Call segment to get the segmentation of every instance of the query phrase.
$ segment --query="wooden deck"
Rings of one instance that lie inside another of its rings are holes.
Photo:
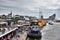
[[[27,35],[27,31],[22,35],[20,40],[26,40]]]

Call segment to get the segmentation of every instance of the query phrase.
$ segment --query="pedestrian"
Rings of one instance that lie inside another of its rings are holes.
[[[19,40],[19,37],[16,37],[16,40]]]
[[[8,38],[8,40],[10,40],[11,35],[9,33]]]
[[[2,34],[4,34],[6,30],[5,29],[4,27],[2,30]]]

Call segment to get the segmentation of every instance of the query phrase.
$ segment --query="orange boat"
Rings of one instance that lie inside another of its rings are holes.
[[[38,21],[38,26],[39,24],[40,28],[44,28],[42,27],[46,26],[46,22],[42,20]]]

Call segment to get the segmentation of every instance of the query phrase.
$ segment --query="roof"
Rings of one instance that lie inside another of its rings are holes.
[[[7,24],[7,22],[0,22],[0,24]]]

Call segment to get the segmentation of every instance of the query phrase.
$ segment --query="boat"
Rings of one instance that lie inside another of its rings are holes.
[[[32,29],[28,32],[28,37],[31,38],[41,38],[42,37],[41,34],[40,28],[36,28],[38,27],[34,28],[30,28]]]
[[[49,26],[50,25],[54,25],[54,22],[52,21],[48,21]]]

